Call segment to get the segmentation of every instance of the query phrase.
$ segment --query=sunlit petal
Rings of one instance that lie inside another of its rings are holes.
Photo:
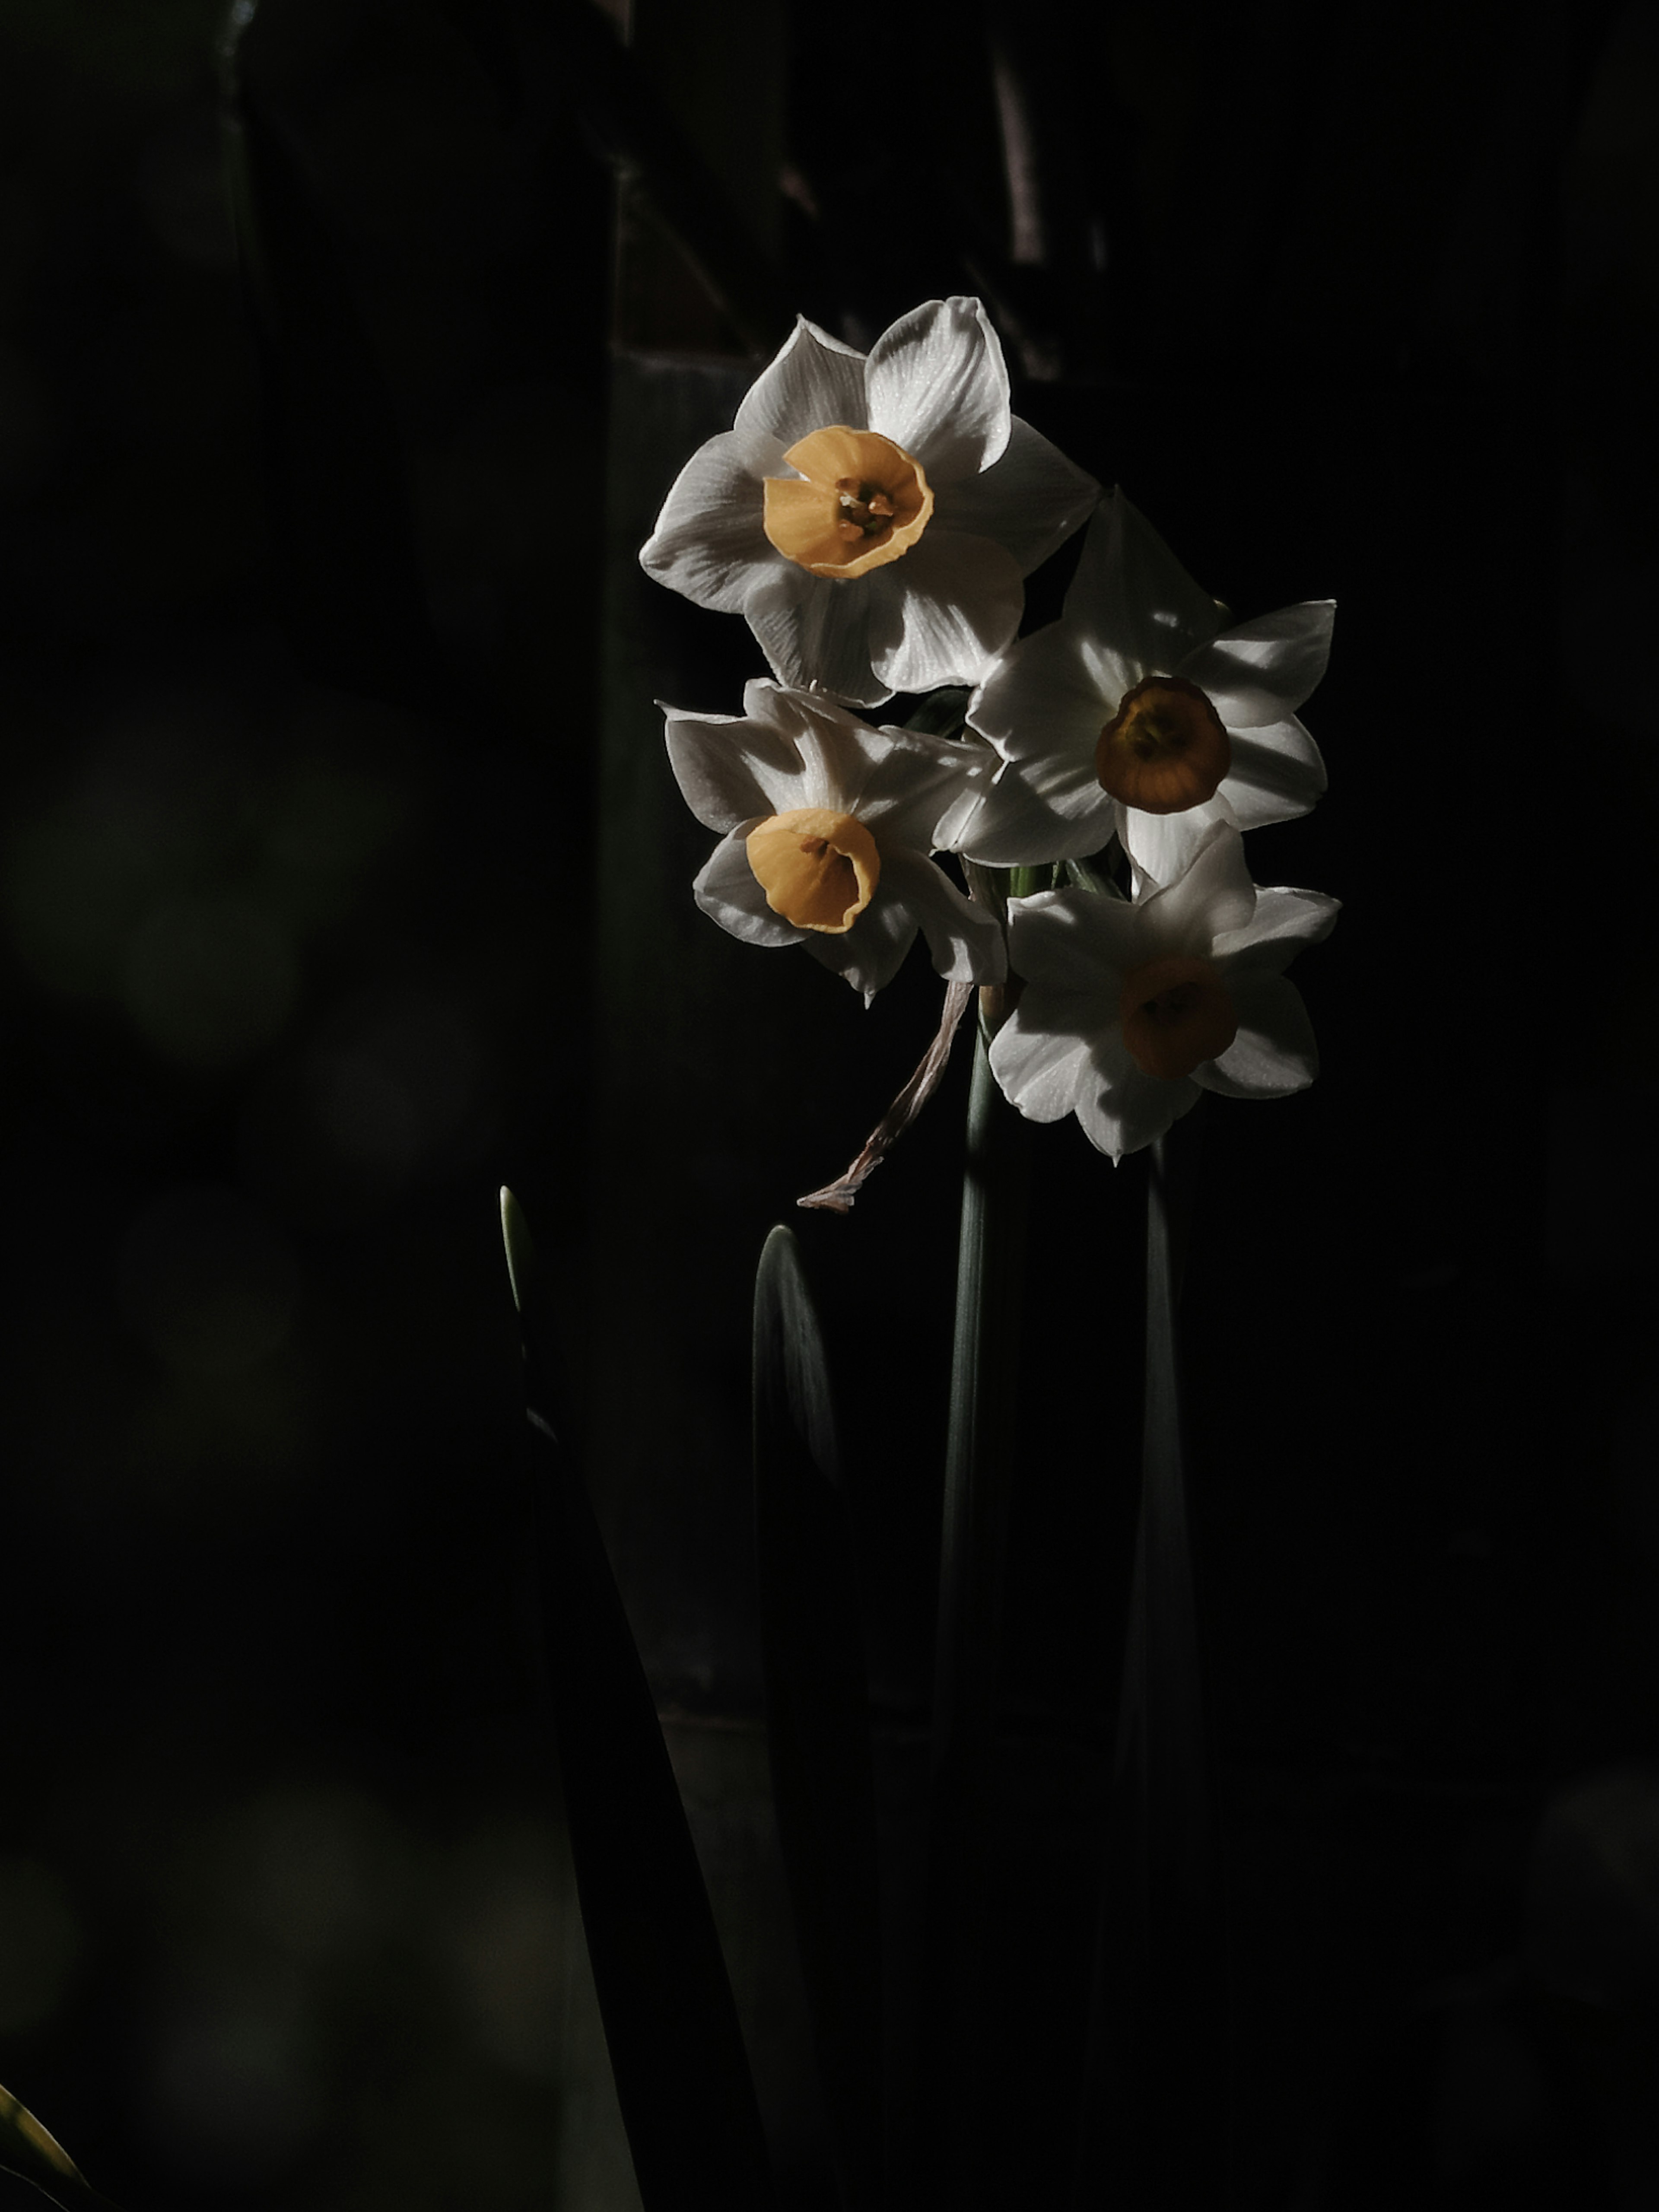
[[[793,331],[739,405],[734,428],[757,431],[787,446],[808,428],[834,422],[866,428],[865,356],[802,317]]]
[[[875,343],[866,368],[870,427],[918,456],[939,490],[975,477],[1000,458],[1010,439],[1009,382],[1000,344],[978,300],[955,297],[926,303],[899,319]]]

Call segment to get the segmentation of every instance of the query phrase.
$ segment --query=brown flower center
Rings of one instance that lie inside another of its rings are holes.
[[[847,580],[900,557],[920,538],[933,512],[933,497],[920,464],[900,447],[878,434],[834,425],[814,431],[789,448],[783,458],[801,474],[794,478],[766,478],[763,486],[763,528],[775,549],[813,574]]]
[[[798,927],[832,933],[844,933],[867,906],[880,878],[879,856],[869,831],[854,817],[827,809],[799,809],[766,819],[750,832],[745,842],[748,860],[772,910]]]
[[[1120,1013],[1124,1040],[1133,1058],[1145,1073],[1167,1080],[1190,1075],[1194,1067],[1224,1053],[1237,1036],[1237,1017],[1212,963],[1193,957],[1164,956],[1140,964],[1126,976],[1121,992]]]
[[[1211,701],[1200,688],[1180,678],[1156,677],[1146,679],[1126,695],[1114,720],[1102,729],[1095,751],[1098,781],[1113,798],[1143,811],[1160,815],[1184,811],[1211,799],[1231,768],[1231,739]]]

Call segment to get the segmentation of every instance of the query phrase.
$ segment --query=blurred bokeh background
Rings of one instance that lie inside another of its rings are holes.
[[[559,1832],[538,1667],[518,1347],[495,1218],[502,1182],[519,1191],[568,1312],[596,1499],[684,1777],[751,2033],[781,2169],[803,2206],[830,2203],[765,1802],[746,1519],[748,1287],[763,1235],[855,1152],[921,1053],[937,987],[908,969],[867,1013],[836,978],[726,939],[690,907],[707,836],[684,815],[652,701],[734,713],[759,657],[736,622],[651,586],[634,562],[668,483],[802,313],[866,346],[919,300],[972,291],[986,301],[1017,379],[1017,408],[1105,482],[1116,480],[1241,615],[1334,595],[1341,605],[1328,682],[1307,710],[1332,772],[1317,814],[1260,836],[1258,878],[1320,887],[1346,902],[1336,936],[1304,964],[1326,1071],[1311,1093],[1270,1109],[1208,1109],[1186,1310],[1193,1486],[1230,1871],[1238,2051],[1237,2201],[1249,2207],[1659,2203],[1659,1403],[1650,662],[1659,577],[1659,9],[1487,3],[1386,12],[1216,0],[7,0],[0,9],[0,727],[8,1742],[0,1820],[0,2075],[125,2208],[623,2211],[631,2201]],[[1097,1848],[1132,1516],[1139,1186],[1071,1126],[1039,1132],[1004,1715],[1007,1962],[987,2073],[1011,2115],[987,2154],[1002,2195],[1038,2201],[1072,2094],[1080,1904]],[[927,1115],[844,1220],[795,1216],[823,1306],[861,1519],[896,1926],[902,1929],[925,1711],[965,1052]],[[1057,612],[1066,566],[1033,581],[1030,621]]]

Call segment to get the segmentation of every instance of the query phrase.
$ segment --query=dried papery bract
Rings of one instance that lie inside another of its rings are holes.
[[[866,1181],[915,1120],[939,1085],[963,1017],[976,994],[971,983],[959,982],[947,986],[939,1029],[919,1065],[847,1170],[832,1183],[800,1197],[796,1203],[801,1206],[848,1213]]]

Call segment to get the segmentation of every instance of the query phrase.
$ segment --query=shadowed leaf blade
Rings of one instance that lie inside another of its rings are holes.
[[[879,2198],[882,2130],[879,1895],[867,1684],[859,1626],[856,1564],[839,1471],[830,1385],[822,1339],[794,1236],[781,1225],[769,1234],[757,1270],[754,1327],[754,1427],[757,1559],[769,1758],[776,1814],[824,2094],[845,2202],[862,2207]]]
[[[0,2087],[0,2171],[25,2181],[66,2212],[115,2212],[115,2207],[91,2189],[70,2158],[38,2119],[10,2092]]]
[[[766,2211],[773,2201],[769,2164],[729,1979],[655,1706],[580,1475],[561,1439],[557,1350],[551,1305],[520,1208],[506,1191],[501,1207],[509,1268],[523,1325],[550,1690],[578,1894],[609,2054],[644,2212]]]
[[[1181,1413],[1177,1322],[1182,1210],[1190,1197],[1194,1132],[1176,1130],[1148,1154],[1146,1382],[1140,1515],[1126,1638],[1112,1808],[1099,1919],[1092,2014],[1073,2204],[1077,2212],[1127,2200],[1158,2208],[1226,2201],[1229,2124],[1226,2053],[1228,1979],[1222,1871],[1204,1706]]]

